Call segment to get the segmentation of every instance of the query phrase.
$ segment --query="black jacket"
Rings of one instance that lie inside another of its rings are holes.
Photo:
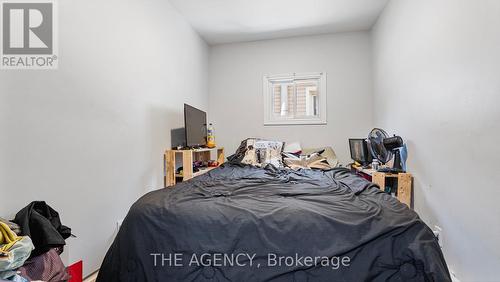
[[[62,248],[65,244],[65,239],[71,235],[71,229],[68,227],[61,224],[58,212],[53,209],[43,201],[34,201],[17,213],[15,217],[14,222],[20,225],[21,229],[21,235],[30,237],[35,247],[31,254],[31,257],[37,256],[46,252],[52,248]]]

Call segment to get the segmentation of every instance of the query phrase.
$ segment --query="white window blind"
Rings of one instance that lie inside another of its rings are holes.
[[[264,76],[263,82],[264,100],[264,125],[270,125],[303,124],[326,124],[326,73],[297,74],[293,74]]]

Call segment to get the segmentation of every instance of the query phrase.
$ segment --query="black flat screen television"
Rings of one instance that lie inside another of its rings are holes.
[[[370,152],[369,151],[366,139],[349,139],[349,144],[350,148],[351,158],[355,161],[363,165],[364,166],[369,165],[372,161],[372,156]]]
[[[207,128],[207,123],[206,112],[198,109],[187,104],[184,104],[184,119],[185,127],[186,147],[202,147],[206,146]]]

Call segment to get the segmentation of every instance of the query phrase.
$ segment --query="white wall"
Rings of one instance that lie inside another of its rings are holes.
[[[78,238],[70,240],[68,251],[69,261],[84,260],[85,275],[97,269],[114,235],[117,220],[124,217],[134,200],[146,192],[162,186],[162,151],[170,145],[170,129],[183,125],[183,102],[207,109],[207,89],[208,47],[166,0],[142,1],[138,0],[78,1],[59,1],[60,63],[57,71],[0,71],[0,198],[0,216],[11,216],[33,200],[45,200],[61,214],[63,223],[71,227]]]
[[[461,281],[498,281],[500,274],[500,208],[498,202],[500,198],[500,174],[497,169],[500,152],[498,144],[500,115],[500,1],[490,0],[475,1],[471,0],[398,0],[390,2],[377,24],[373,33],[374,46],[375,124],[403,136],[410,145],[409,169],[415,176],[415,208],[429,225],[439,224],[443,229],[445,256],[450,267],[454,270]]]
[[[356,32],[272,40],[233,44],[218,45],[211,47],[209,69],[209,100],[210,118],[215,124],[217,144],[225,147],[228,155],[234,152],[241,140],[250,137],[261,137],[287,141],[300,141],[306,147],[331,145],[344,163],[349,162],[348,137],[363,137],[367,135],[372,125],[372,73],[370,37],[368,32]],[[273,74],[311,72],[323,72],[327,72],[328,125],[288,126],[263,126],[263,106],[262,79],[264,74]]]

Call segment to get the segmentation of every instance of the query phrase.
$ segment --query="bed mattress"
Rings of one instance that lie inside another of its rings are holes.
[[[271,166],[264,168],[226,164],[203,175],[177,185],[171,189],[163,189],[148,193],[133,204],[103,262],[97,281],[101,282],[120,281],[451,281],[447,267],[436,238],[415,212],[371,183],[340,167],[327,171],[277,169]]]

